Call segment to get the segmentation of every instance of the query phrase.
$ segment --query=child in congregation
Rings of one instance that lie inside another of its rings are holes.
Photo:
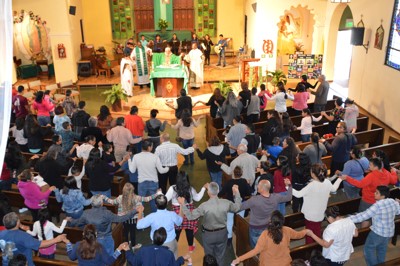
[[[53,122],[55,126],[55,133],[58,134],[62,129],[62,125],[64,122],[68,122],[71,123],[71,122],[70,118],[66,115],[64,108],[60,105],[58,105],[55,109],[54,111],[55,115],[53,119]]]
[[[51,110],[50,111],[50,115],[53,116],[54,116],[54,106],[56,106],[57,102],[52,98],[51,98],[50,94],[51,94],[50,90],[45,90],[44,93],[44,102],[45,100],[48,104],[52,106]]]
[[[28,145],[27,147],[28,140],[24,135],[24,128],[25,122],[24,118],[20,117],[16,119],[15,124],[14,126],[9,129],[9,130],[17,143],[19,146],[22,152],[28,152]]]
[[[74,176],[69,176],[65,179],[63,188],[61,191],[57,189],[55,191],[54,190],[57,202],[62,202],[62,210],[66,212],[67,217],[71,217],[74,219],[80,218],[83,212],[84,206],[87,206],[91,204],[91,199],[86,199],[83,194],[81,190],[77,187],[77,183]]]
[[[66,89],[66,97],[62,103],[61,102],[61,106],[65,109],[67,117],[72,117],[72,115],[76,109],[77,107],[77,106],[73,98],[74,97],[71,97],[72,92],[69,88],[67,91]]]
[[[71,168],[70,168],[68,172],[68,176],[72,176],[75,178],[77,185],[78,189],[82,190],[81,189],[82,185],[82,179],[85,174],[85,168],[82,161],[75,161]]]
[[[157,193],[150,196],[145,197],[135,194],[134,190],[134,186],[130,183],[126,183],[123,188],[122,195],[119,195],[116,199],[111,199],[103,195],[105,202],[114,205],[118,205],[118,216],[122,216],[125,215],[133,210],[144,202],[149,202],[157,197],[157,195],[161,194],[161,190],[158,189]],[[136,229],[137,215],[133,218],[128,220],[123,223],[125,241],[129,241],[132,248],[136,245]]]
[[[280,147],[280,138],[278,137],[274,137],[272,141],[273,146],[270,146],[267,151],[268,155],[269,161],[272,165],[276,165],[276,162],[279,155],[282,151],[283,149],[281,145]]]
[[[94,148],[95,148],[96,141],[96,137],[92,135],[88,135],[90,136],[85,137],[85,143],[82,144],[76,148],[76,153],[78,158],[82,158],[83,160],[87,160],[89,157],[90,151]],[[102,146],[103,146],[102,142],[100,141],[98,144],[100,152],[100,154],[101,154],[103,150]]]
[[[47,208],[41,209],[38,213],[39,220],[34,223],[32,231],[28,230],[27,233],[33,236],[37,236],[40,241],[53,239],[54,237],[53,232],[60,234],[62,233],[64,229],[67,224],[68,218],[64,219],[60,227],[58,227],[53,223],[51,221],[51,217],[48,209]],[[48,247],[39,249],[39,257],[50,259],[54,259],[56,250],[56,244],[55,244]]]
[[[67,154],[72,155],[75,150],[76,147],[80,145],[74,143],[74,141],[79,139],[80,135],[72,131],[71,125],[70,122],[66,121],[62,123],[62,129],[58,132],[62,139],[62,151]]]

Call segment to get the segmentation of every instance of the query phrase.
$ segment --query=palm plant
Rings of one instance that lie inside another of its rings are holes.
[[[279,82],[283,82],[286,86],[287,80],[287,78],[283,71],[278,69],[278,70],[273,71],[269,72],[268,73],[267,75],[270,80],[271,83],[275,88]]]
[[[214,85],[216,85],[216,88],[220,89],[221,93],[222,96],[226,97],[230,91],[233,91],[231,85],[227,83],[224,81],[220,81]]]
[[[103,92],[102,91],[102,95],[106,95],[106,97],[105,102],[111,104],[112,106],[112,110],[115,111],[121,111],[122,109],[121,102],[122,100],[127,101],[127,96],[124,92],[121,84],[115,84],[109,89]]]

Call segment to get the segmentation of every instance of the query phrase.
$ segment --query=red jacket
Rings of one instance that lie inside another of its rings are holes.
[[[375,170],[370,173],[360,181],[359,181],[348,176],[346,180],[350,184],[362,189],[362,200],[368,203],[373,204],[376,202],[374,194],[376,190],[377,186],[386,186],[390,184],[396,184],[398,178],[396,172],[390,172],[383,168],[381,171]]]
[[[292,183],[292,176],[290,173],[289,176],[283,177],[282,172],[280,169],[276,169],[274,173],[274,183],[273,192],[276,193],[285,192],[287,191],[286,188],[284,181],[285,178],[288,178]]]

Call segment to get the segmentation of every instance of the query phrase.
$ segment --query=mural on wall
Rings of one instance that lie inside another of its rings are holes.
[[[34,61],[47,59],[49,64],[52,63],[52,59],[50,42],[49,37],[49,31],[46,25],[46,21],[43,21],[38,15],[34,15],[32,11],[28,12],[21,10],[20,14],[14,10],[14,38],[15,46],[24,57],[25,59],[30,60],[34,63]]]
[[[296,44],[295,39],[299,37],[300,28],[301,22],[300,18],[296,18],[296,21],[294,18],[292,14],[288,13],[284,15],[279,24],[278,43],[278,49],[280,54],[290,54],[294,53]]]

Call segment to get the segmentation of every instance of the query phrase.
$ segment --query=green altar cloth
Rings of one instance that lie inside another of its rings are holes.
[[[186,66],[178,65],[180,66],[178,66],[174,68],[162,68],[161,66],[157,67],[151,72],[150,77],[150,92],[151,96],[155,96],[154,80],[152,79],[161,78],[183,78],[184,80],[183,87],[186,91],[187,93],[187,85],[189,77],[188,72],[188,70]]]
[[[158,66],[164,64],[165,60],[165,54],[163,53],[153,53],[152,57],[153,67],[157,67]],[[171,60],[170,64],[181,64],[181,59],[180,57],[175,55],[176,54],[171,54]]]

